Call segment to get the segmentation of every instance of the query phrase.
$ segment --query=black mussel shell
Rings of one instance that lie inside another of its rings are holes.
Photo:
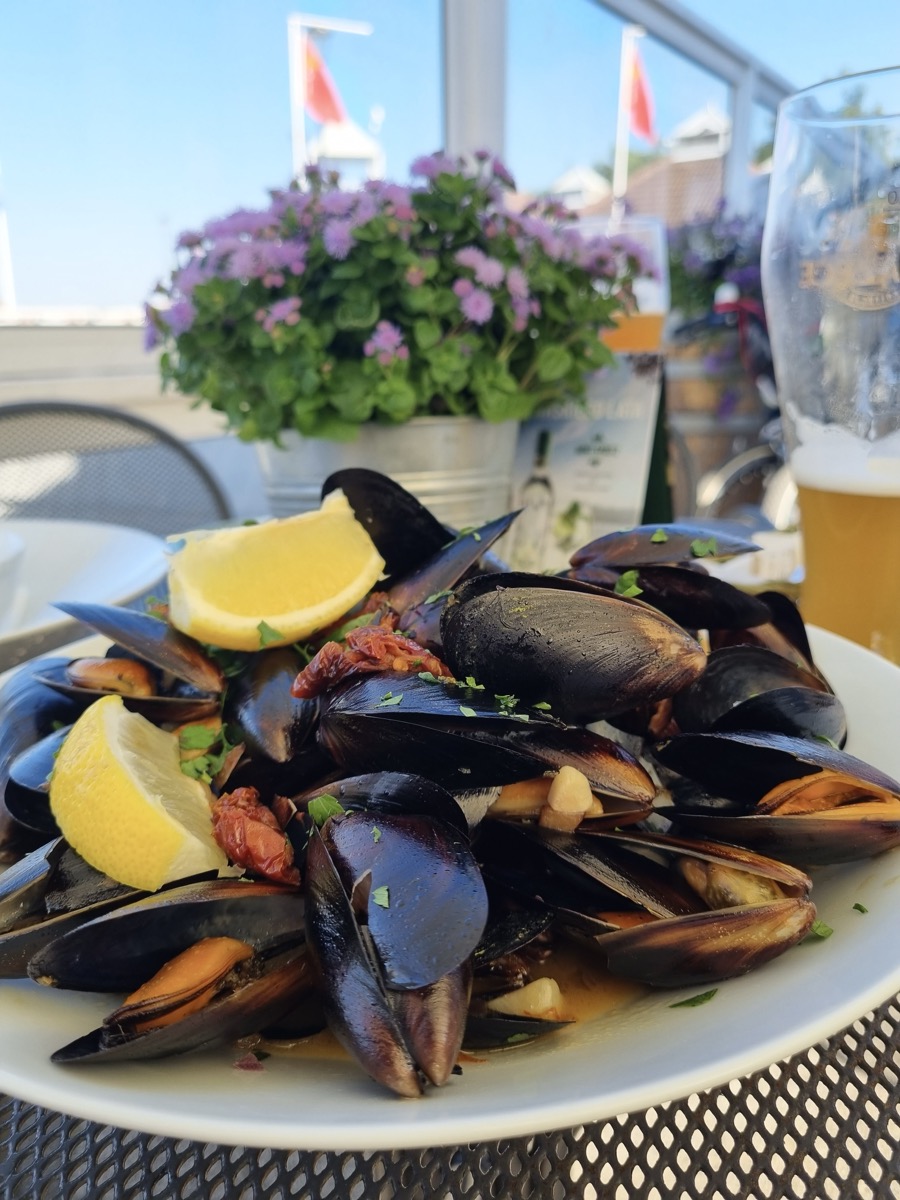
[[[573,1022],[534,1017],[514,1016],[495,1012],[484,1006],[478,1006],[471,1009],[468,1015],[462,1043],[464,1049],[471,1051],[500,1050],[523,1045],[564,1028]]]
[[[480,576],[462,585],[447,602],[441,626],[445,660],[459,679],[471,675],[496,694],[513,693],[527,705],[548,702],[554,714],[568,722],[583,723],[628,710],[638,704],[671,695],[700,674],[707,659],[702,649],[683,629],[649,606],[573,580],[518,574]]]
[[[322,497],[337,489],[343,491],[357,519],[365,527],[385,562],[385,571],[392,581],[409,575],[436,554],[452,539],[453,535],[436,517],[409,492],[389,477],[367,468],[350,468],[335,472],[326,479],[322,488]]]
[[[225,1044],[265,1028],[295,1006],[298,996],[311,986],[311,968],[305,944],[301,943],[259,962],[256,976],[215,998],[205,1007],[175,1023],[131,1035],[113,1026],[101,1027],[57,1050],[51,1057],[52,1062],[70,1064],[99,1063],[158,1058]]]
[[[57,837],[60,832],[49,806],[49,777],[54,765],[56,756],[72,726],[65,726],[43,738],[15,758],[10,767],[4,800],[8,811],[15,821],[27,828],[50,837]]]
[[[318,714],[318,701],[296,698],[291,695],[291,686],[303,665],[300,655],[291,646],[262,651],[252,656],[246,668],[230,687],[226,709],[227,718],[237,724],[250,755],[259,755],[278,763],[288,763],[300,750],[313,731]]]
[[[469,831],[464,813],[457,801],[446,789],[424,777],[405,773],[384,771],[368,773],[336,780],[293,797],[298,810],[306,808],[312,799],[325,795],[334,797],[345,810],[378,813],[418,814],[442,821],[465,835]]]
[[[183,724],[217,714],[219,710],[219,700],[217,696],[208,694],[196,694],[191,696],[168,695],[143,696],[139,695],[123,695],[122,700],[127,710],[139,713],[155,723]],[[72,684],[67,677],[65,665],[58,667],[48,667],[37,676],[38,680],[48,687],[81,703],[82,708],[109,693]]]
[[[102,634],[136,656],[189,683],[201,691],[218,694],[224,690],[224,675],[221,668],[206,652],[200,644],[161,619],[133,609],[78,602],[58,602],[55,607]]]
[[[237,880],[217,880],[174,887],[139,900],[82,925],[45,946],[29,961],[28,974],[39,982],[73,990],[130,992],[154,975],[168,960],[204,937],[229,936],[245,941],[259,950],[297,937],[303,930],[303,899],[297,891],[275,885]]]
[[[718,525],[712,526],[699,522],[656,525],[642,525],[626,531],[615,532],[596,539],[574,553],[569,561],[574,568],[588,564],[599,567],[630,568],[664,563],[700,561],[706,556],[725,557],[760,550],[759,546],[737,532]],[[701,553],[697,552],[697,542],[702,543]]]
[[[678,624],[688,629],[741,628],[758,625],[770,620],[770,611],[763,601],[714,576],[684,567],[660,565],[637,568],[636,584],[641,590],[640,599],[656,608]]]

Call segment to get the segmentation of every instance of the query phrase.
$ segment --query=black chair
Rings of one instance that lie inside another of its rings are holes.
[[[152,423],[122,411],[99,406],[58,401],[37,401],[0,405],[0,518],[70,519],[112,523],[145,530],[163,536],[228,520],[233,515],[221,488],[201,459],[179,440]]]

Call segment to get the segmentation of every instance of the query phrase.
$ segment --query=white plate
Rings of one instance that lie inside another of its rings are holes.
[[[26,543],[18,590],[13,610],[0,626],[0,671],[74,638],[81,627],[52,606],[56,600],[64,600],[126,605],[158,584],[166,574],[165,543],[153,534],[127,527],[80,521],[25,519],[4,519],[2,527],[20,535]]]
[[[722,983],[712,1001],[700,1008],[670,1008],[673,1002],[702,989],[655,993],[623,1009],[563,1031],[530,1046],[490,1056],[419,1101],[394,1099],[349,1063],[268,1058],[259,1074],[234,1070],[235,1053],[227,1050],[144,1064],[65,1068],[49,1063],[50,1052],[94,1025],[110,1005],[107,997],[59,993],[28,982],[0,983],[0,1088],[25,1099],[86,1118],[163,1135],[234,1145],[329,1150],[395,1149],[486,1141],[586,1123],[682,1097],[763,1067],[833,1034],[900,990],[900,954],[896,947],[896,913],[900,904],[900,853],[816,873],[814,892],[821,918],[835,930],[831,938],[802,944],[752,975]],[[852,751],[897,777],[900,773],[896,713],[900,707],[900,669],[835,635],[813,630],[813,652],[847,707]]]

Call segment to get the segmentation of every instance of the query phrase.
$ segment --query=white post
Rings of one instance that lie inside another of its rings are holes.
[[[293,178],[303,180],[308,161],[305,117],[307,80],[306,75],[306,39],[311,29],[369,36],[373,31],[373,26],[367,22],[302,14],[291,14],[288,18],[288,37],[292,160]]]
[[[612,186],[612,221],[620,220],[624,215],[626,193],[627,189],[633,73],[636,39],[644,34],[644,29],[637,25],[626,25],[622,32],[618,105]]]
[[[307,35],[301,17],[295,14],[288,17],[288,41],[291,123],[292,175],[294,179],[300,180],[304,177],[307,161],[306,124],[305,109],[307,83],[306,74],[306,52],[305,39]]]
[[[443,0],[444,132],[444,149],[448,154],[464,156],[480,149],[488,149],[502,157],[505,149],[506,39],[506,0]]]

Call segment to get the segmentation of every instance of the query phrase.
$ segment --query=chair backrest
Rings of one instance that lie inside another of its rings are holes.
[[[152,423],[128,413],[99,406],[58,401],[39,401],[0,405],[0,517],[67,518],[119,524],[167,535],[229,519],[232,513],[220,486],[201,459],[177,438]]]

